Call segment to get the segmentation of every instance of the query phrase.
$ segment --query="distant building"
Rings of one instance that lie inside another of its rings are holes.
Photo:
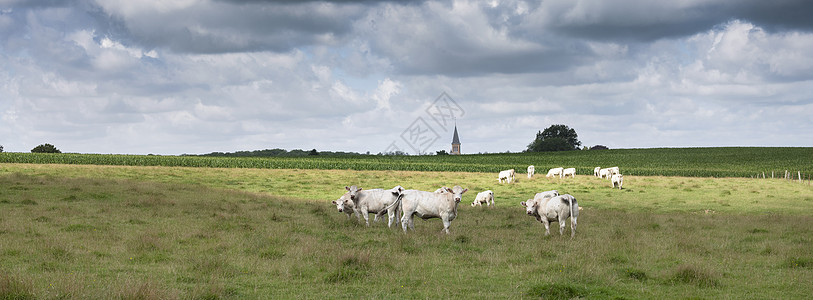
[[[452,142],[452,146],[450,154],[455,155],[461,155],[460,142],[457,129],[456,124],[455,123],[454,133]]]

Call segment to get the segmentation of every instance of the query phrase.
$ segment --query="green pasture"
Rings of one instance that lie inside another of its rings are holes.
[[[625,176],[625,190],[611,189],[608,180],[579,175],[574,179],[521,178],[514,184],[498,184],[494,173],[345,170],[109,166],[0,163],[0,299],[111,299],[450,298],[639,299],[666,298],[809,299],[813,286],[813,189],[810,185],[776,179]],[[367,188],[389,188],[396,185],[429,191],[441,186],[459,185],[471,189],[464,197],[449,235],[442,234],[440,220],[416,221],[416,231],[406,234],[379,221],[368,228],[347,217],[330,204],[351,183]],[[559,236],[557,228],[546,238],[542,224],[525,215],[519,202],[549,188],[574,195],[583,208],[576,237]],[[498,207],[492,209],[469,206],[477,191],[494,190]]]

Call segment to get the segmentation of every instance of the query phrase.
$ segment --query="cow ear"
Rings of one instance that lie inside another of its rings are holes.
[[[460,193],[462,194],[468,191],[467,187],[466,189],[465,189]]]
[[[454,193],[453,190],[447,187],[444,189],[450,193]]]
[[[362,191],[364,189],[360,187],[356,190],[358,191]]]
[[[347,186],[345,186],[345,189],[348,191],[350,191],[350,188]]]
[[[331,202],[335,205],[339,204],[335,201],[333,201]]]
[[[524,201],[520,203],[522,206],[527,207],[526,202]]]

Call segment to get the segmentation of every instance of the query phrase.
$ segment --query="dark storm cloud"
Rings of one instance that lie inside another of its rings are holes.
[[[764,1],[754,0],[744,0],[701,1],[690,3],[684,3],[680,1],[651,1],[621,0],[619,1],[545,1],[531,15],[544,22],[530,22],[536,25],[546,25],[563,34],[596,40],[651,41],[663,38],[672,38],[686,36],[708,30],[716,25],[737,19],[751,22],[771,31],[813,31],[813,18],[809,18],[809,12],[813,11],[813,2],[805,0]],[[536,30],[541,28],[533,26],[522,30]]]

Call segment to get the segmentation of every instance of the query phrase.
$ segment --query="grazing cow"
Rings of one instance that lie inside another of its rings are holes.
[[[569,176],[570,176],[573,178],[575,178],[576,170],[575,168],[568,168],[563,170],[562,175],[561,177],[563,178]]]
[[[488,206],[495,207],[494,198],[493,192],[491,190],[487,190],[477,194],[475,199],[471,205],[473,206],[471,207],[477,206],[481,206],[483,202],[484,203]]]
[[[535,171],[535,167],[533,165],[529,165],[527,169],[527,175],[528,179],[531,179],[534,175]]]
[[[390,227],[397,222],[399,217],[398,212],[399,205],[404,190],[400,185],[388,190],[379,189],[363,190],[355,185],[350,187],[346,187],[354,208],[356,215],[360,215],[364,217],[366,225],[369,226],[369,219],[368,214],[372,213],[376,214],[376,220],[386,212],[389,218],[388,227]]]
[[[611,174],[610,173],[610,169],[606,168],[602,169],[600,169],[599,173],[599,177],[602,178],[610,178]]]
[[[563,195],[550,198],[536,199],[529,199],[528,201],[519,203],[526,208],[526,213],[534,217],[545,225],[546,232],[545,233],[546,236],[550,234],[549,228],[551,222],[558,222],[560,229],[560,235],[564,235],[563,234],[567,219],[571,217],[571,238],[575,237],[579,208],[576,199],[568,194]]]
[[[353,204],[349,197],[349,192],[343,195],[338,199],[332,202],[337,208],[338,212],[343,212],[347,215],[348,219],[355,211]],[[378,216],[376,214],[376,221]]]
[[[614,174],[616,175],[612,175],[611,182],[612,183],[612,187],[615,188],[617,184],[619,190],[623,189],[622,188],[623,180],[623,175],[621,174]]]
[[[442,219],[444,227],[443,231],[448,234],[451,221],[455,219],[458,205],[462,198],[462,194],[468,190],[456,185],[453,189],[447,189],[447,193],[437,193],[415,190],[408,190],[404,192],[401,201],[401,206],[403,210],[403,214],[401,220],[402,227],[405,233],[408,227],[414,230],[414,216],[416,215],[422,219],[437,218]]]
[[[594,169],[594,176],[596,177],[600,177],[600,173],[601,167],[597,167],[595,168]]]
[[[558,168],[553,168],[549,170],[546,176],[546,177],[550,177],[561,176],[564,169],[560,167]]]
[[[506,183],[510,183],[514,181],[514,173],[515,173],[514,169],[509,169],[511,170],[506,170],[499,172],[498,179],[499,183],[503,183],[503,179],[504,181],[505,179]]]

